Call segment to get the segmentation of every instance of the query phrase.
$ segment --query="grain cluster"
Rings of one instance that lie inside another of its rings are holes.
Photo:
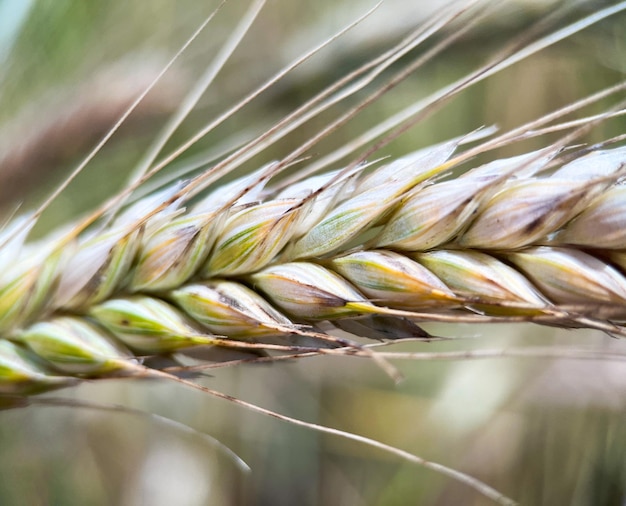
[[[380,340],[429,339],[422,322],[530,322],[552,326],[594,328],[615,336],[626,336],[626,149],[621,136],[589,147],[577,141],[599,123],[624,113],[623,102],[599,115],[561,124],[562,117],[626,89],[624,82],[506,133],[488,127],[432,145],[393,160],[376,158],[378,150],[456,94],[533,53],[626,8],[624,1],[529,43],[519,40],[471,74],[417,102],[349,145],[325,157],[309,159],[309,150],[458,39],[486,14],[471,1],[451,5],[387,51],[337,81],[271,127],[194,178],[171,182],[159,191],[139,198],[133,192],[202,137],[328,44],[332,38],[291,64],[156,165],[154,160],[248,29],[264,2],[257,0],[173,121],[124,191],[90,216],[33,242],[28,237],[41,212],[14,218],[0,230],[0,400],[35,394],[93,379],[117,376],[167,376],[152,358],[205,349],[233,348],[269,358],[284,352],[369,355],[393,375],[393,371],[372,349],[345,337],[345,331]],[[383,83],[289,154],[242,177],[220,185],[220,179],[292,131],[381,78]],[[493,150],[536,135],[562,132],[541,149],[506,158],[493,158]],[[389,78],[390,69],[449,25],[453,28]],[[457,472],[439,469],[505,503],[505,499]],[[282,171],[295,165],[302,169],[289,179]],[[361,151],[345,164],[346,154]]]

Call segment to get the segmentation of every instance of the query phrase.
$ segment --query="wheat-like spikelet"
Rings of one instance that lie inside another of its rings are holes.
[[[102,374],[110,371],[109,359],[133,356],[127,351],[115,353],[109,347],[115,338],[137,353],[165,353],[200,344],[237,345],[221,338],[246,339],[297,333],[323,319],[341,325],[342,319],[374,315],[391,319],[462,321],[514,320],[595,327],[623,335],[620,323],[626,313],[626,278],[606,254],[618,255],[626,249],[623,222],[626,201],[615,197],[626,160],[624,148],[592,152],[554,169],[554,153],[540,152],[490,163],[444,182],[432,180],[455,165],[448,161],[461,140],[453,140],[379,167],[365,177],[356,172],[329,185],[334,176],[311,178],[277,194],[267,187],[262,200],[223,208],[221,200],[210,195],[186,210],[184,198],[139,225],[124,215],[103,232],[59,247],[55,241],[37,247],[37,258],[25,255],[4,282],[1,326],[6,337],[21,343],[64,370],[58,361],[79,359],[63,339],[96,346],[99,337],[103,347],[81,358],[97,364],[90,374]],[[130,209],[147,206],[156,202],[152,197]],[[304,191],[315,198],[296,196]],[[542,173],[551,162],[550,174]]]
[[[334,335],[334,330],[359,328],[366,336],[383,338],[426,337],[419,322],[532,322],[556,326],[596,328],[618,336],[626,335],[626,196],[622,182],[626,169],[626,148],[606,145],[592,150],[567,150],[577,137],[604,119],[623,112],[619,106],[603,115],[573,124],[553,124],[562,115],[606,95],[623,91],[623,85],[497,137],[492,130],[478,131],[422,149],[395,160],[369,161],[378,145],[336,171],[305,177],[306,168],[287,184],[276,176],[306,153],[308,149],[375,98],[376,92],[297,150],[247,176],[207,190],[210,184],[313,114],[349,95],[348,84],[358,89],[370,68],[366,67],[323,93],[292,119],[287,119],[196,178],[174,184],[125,206],[123,199],[170,160],[154,165],[149,159],[127,191],[88,219],[36,243],[25,240],[39,214],[10,222],[0,236],[0,395],[21,396],[70,385],[91,377],[168,375],[142,364],[142,358],[207,345],[249,350],[377,356],[375,351]],[[472,167],[473,156],[541,132],[543,127],[571,132],[540,150]],[[390,138],[440,101],[522,57],[525,49],[515,48],[388,127]],[[441,14],[380,61],[371,63],[374,77],[438,27],[465,13],[470,4]],[[381,86],[381,94],[411,71],[411,65]]]

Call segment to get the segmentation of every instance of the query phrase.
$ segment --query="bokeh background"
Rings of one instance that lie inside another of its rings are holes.
[[[0,504],[7,505],[343,505],[481,505],[490,503],[470,489],[437,474],[362,445],[293,426],[167,382],[120,380],[88,383],[53,395],[107,406],[118,405],[156,415],[60,406],[34,406],[0,412]],[[325,357],[270,364],[217,368],[200,381],[210,387],[291,416],[372,437],[479,478],[526,505],[623,505],[626,500],[626,363],[617,361],[579,361],[563,358],[497,358],[481,360],[398,362],[406,381],[396,386],[368,359]],[[105,2],[74,0],[0,0],[0,219],[37,205],[72,170],[218,3],[193,0],[112,0]],[[508,129],[621,80],[626,72],[626,17],[622,13],[504,71],[464,93],[382,150],[381,155],[399,155],[489,124]],[[97,157],[42,218],[36,236],[75,218],[124,186],[128,173],[241,17],[248,2],[231,0]],[[395,42],[446,2],[388,1],[372,17],[280,83],[193,148],[169,170],[196,163],[201,171],[214,156],[263,130],[321,88]],[[271,0],[209,91],[165,149],[174,147],[304,50],[310,48],[374,4],[363,0],[304,1]],[[470,72],[533,23],[559,10],[553,29],[617,1],[502,1],[490,17],[310,153],[315,159],[416,100]],[[430,333],[459,339],[393,347],[399,351],[443,351],[544,346],[559,350],[582,346],[625,353],[626,344],[593,331],[556,329],[527,325],[426,325]],[[241,168],[245,171],[286,153],[326,124],[332,115],[323,115]],[[626,131],[623,118],[601,124],[582,141],[595,142]],[[506,156],[547,144],[554,136],[508,147],[489,156]],[[591,114],[613,104],[610,99],[580,114]],[[228,447],[249,465],[248,471],[223,447]]]

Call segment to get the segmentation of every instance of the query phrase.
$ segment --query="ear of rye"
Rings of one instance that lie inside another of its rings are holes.
[[[361,317],[365,323],[375,313],[410,318],[411,311],[447,314],[451,311],[466,311],[465,318],[497,301],[501,306],[490,308],[504,320],[521,315],[514,304],[528,304],[526,316],[562,313],[563,325],[569,325],[565,303],[577,302],[577,317],[590,300],[590,316],[600,303],[622,306],[624,280],[619,261],[611,267],[606,256],[594,256],[594,249],[611,248],[619,260],[623,241],[621,176],[626,158],[624,147],[594,152],[561,166],[552,174],[540,172],[547,163],[559,166],[558,146],[504,160],[495,160],[460,177],[447,176],[464,154],[448,161],[461,144],[485,135],[479,133],[423,149],[405,157],[370,168],[349,166],[347,171],[306,178],[291,190],[272,192],[271,176],[282,164],[271,164],[212,193],[192,206],[185,201],[192,196],[186,185],[174,185],[157,196],[145,197],[128,208],[114,224],[97,234],[80,234],[75,241],[52,242],[30,253],[20,245],[24,237],[8,226],[5,233],[13,233],[2,249],[5,257],[20,257],[18,269],[0,276],[0,323],[8,338],[17,333],[26,345],[33,326],[48,321],[62,329],[61,311],[92,316],[105,334],[107,329],[134,349],[157,354],[216,340],[208,328],[227,330],[225,338],[277,332],[281,325],[310,324],[318,320]],[[239,304],[250,306],[238,316],[245,325],[215,321],[213,297],[217,295],[233,319]],[[224,293],[208,291],[217,278],[229,278],[238,297],[230,298]],[[595,225],[603,232],[600,238],[592,237]],[[177,302],[178,310],[164,302],[164,298]],[[138,294],[129,298],[115,297],[125,293]],[[193,285],[196,280],[210,285]]]
[[[95,378],[138,371],[138,355],[167,355],[188,347],[227,346],[229,342],[259,340],[270,337],[314,336],[361,354],[363,349],[322,332],[324,325],[355,330],[364,336],[402,338],[425,337],[415,322],[444,317],[451,321],[526,321],[565,326],[584,325],[626,335],[626,234],[626,196],[622,182],[626,165],[626,149],[604,147],[568,162],[561,150],[615,111],[608,111],[540,149],[476,167],[466,161],[500,141],[506,145],[533,133],[534,127],[487,141],[480,133],[430,146],[395,160],[363,165],[376,151],[462,90],[535,51],[625,7],[622,3],[521,49],[514,44],[461,82],[409,107],[377,129],[383,139],[334,171],[314,176],[297,176],[294,185],[281,188],[280,172],[406,77],[401,72],[386,80],[363,101],[279,161],[210,191],[203,190],[216,175],[234,170],[285,132],[323,111],[340,96],[332,87],[278,125],[272,135],[257,137],[198,176],[127,205],[116,219],[103,219],[126,195],[96,211],[91,219],[36,245],[24,240],[38,217],[12,219],[1,234],[0,266],[13,265],[0,273],[0,394],[22,395],[70,385],[85,377]],[[366,135],[345,147],[348,153],[362,148]],[[394,61],[404,54],[401,45],[382,61]],[[195,142],[195,137],[170,157],[174,159]],[[346,151],[339,149],[329,157],[340,159]],[[102,218],[103,227],[85,229]],[[418,34],[406,44],[418,46]],[[159,163],[144,174],[158,173]],[[351,83],[357,88],[358,72]]]

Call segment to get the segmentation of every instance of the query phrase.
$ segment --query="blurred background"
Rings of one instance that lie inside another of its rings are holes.
[[[118,380],[88,383],[52,395],[110,406],[119,405],[157,415],[68,407],[34,406],[0,412],[0,504],[13,505],[206,505],[479,505],[491,503],[464,485],[368,447],[287,424],[167,382]],[[526,505],[626,505],[626,363],[615,361],[579,361],[562,358],[497,358],[481,360],[398,362],[406,381],[397,386],[367,359],[324,357],[262,365],[247,365],[211,370],[202,384],[290,416],[371,437],[475,476]],[[219,2],[176,0],[86,2],[79,0],[0,0],[0,220],[36,206],[78,164]],[[626,16],[621,13],[494,76],[455,98],[379,153],[395,156],[492,124],[506,130],[624,79],[626,68]],[[271,89],[191,149],[167,170],[193,165],[202,171],[214,158],[265,129],[323,87],[389,47],[447,2],[388,1],[371,17]],[[231,0],[81,175],[53,204],[36,229],[37,236],[76,218],[123,187],[132,168],[244,14],[248,2]],[[269,0],[250,32],[164,152],[175,147],[301,53],[314,46],[374,5],[364,0],[305,1]],[[512,0],[503,4],[469,33],[309,153],[316,159],[410,104],[475,69],[536,21],[553,19],[552,30],[616,2]],[[396,345],[394,351],[443,351],[544,346],[557,350],[580,346],[626,353],[624,343],[592,331],[554,329],[528,325],[427,325],[429,332],[457,340]],[[311,122],[244,166],[242,172],[288,153],[357,99],[353,99]],[[581,142],[596,142],[625,132],[625,120],[617,119],[601,124]],[[543,137],[498,150],[489,157],[506,156],[541,147],[557,137]],[[593,114],[613,105],[610,99],[580,113]],[[228,447],[248,464],[249,471],[224,448]],[[424,48],[460,27],[452,26]]]

